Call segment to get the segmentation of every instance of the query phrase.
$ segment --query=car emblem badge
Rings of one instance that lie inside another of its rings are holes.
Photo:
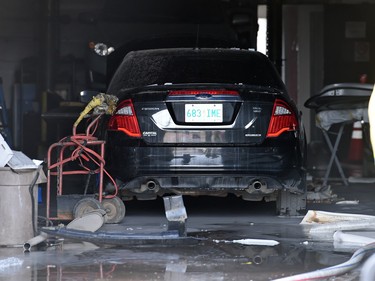
[[[198,99],[208,99],[212,97],[212,95],[207,93],[199,93],[201,94],[197,94],[194,96]]]
[[[157,136],[157,132],[151,131],[145,131],[144,133],[143,131],[143,136],[146,137],[153,137]]]

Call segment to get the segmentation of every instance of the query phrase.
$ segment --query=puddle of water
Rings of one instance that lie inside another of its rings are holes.
[[[237,243],[217,242],[207,240],[196,245],[134,246],[122,247],[116,246],[98,247],[89,243],[71,243],[65,242],[59,246],[51,247],[44,251],[33,251],[24,255],[21,248],[0,248],[0,280],[32,281],[37,280],[149,280],[181,281],[196,280],[242,280],[270,280],[286,276],[309,271],[341,263],[349,259],[351,255],[350,253],[335,253],[330,244],[315,243],[283,242],[275,246],[250,246]],[[2,263],[11,257],[16,263],[1,268]]]

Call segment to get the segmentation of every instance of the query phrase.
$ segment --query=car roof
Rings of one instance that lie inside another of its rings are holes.
[[[249,55],[249,54],[257,56],[264,56],[263,54],[254,50],[250,49],[243,49],[234,47],[232,48],[225,48],[221,47],[215,48],[206,47],[202,48],[180,47],[176,48],[163,48],[151,49],[137,50],[129,52],[125,57],[135,55],[142,55],[142,56],[146,55],[165,54],[165,55],[170,54],[176,54],[180,55],[187,54],[238,54]]]
[[[262,53],[252,50],[232,48],[163,48],[159,49],[151,49],[132,51],[126,55],[113,77],[108,89],[109,94],[115,94],[120,90],[151,85],[198,83],[244,84],[249,85],[274,88],[284,92],[285,86],[271,61]]]

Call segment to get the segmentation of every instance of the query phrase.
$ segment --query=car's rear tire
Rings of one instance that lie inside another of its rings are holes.
[[[300,216],[305,214],[306,210],[306,192],[305,192],[301,194],[296,194],[292,193],[287,190],[280,190],[279,193],[276,203],[276,211],[278,215],[283,216]]]

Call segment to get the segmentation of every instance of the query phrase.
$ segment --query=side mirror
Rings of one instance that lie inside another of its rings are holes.
[[[101,93],[99,91],[91,90],[84,90],[80,92],[80,101],[84,103],[89,103],[92,99],[94,97],[99,94]]]

